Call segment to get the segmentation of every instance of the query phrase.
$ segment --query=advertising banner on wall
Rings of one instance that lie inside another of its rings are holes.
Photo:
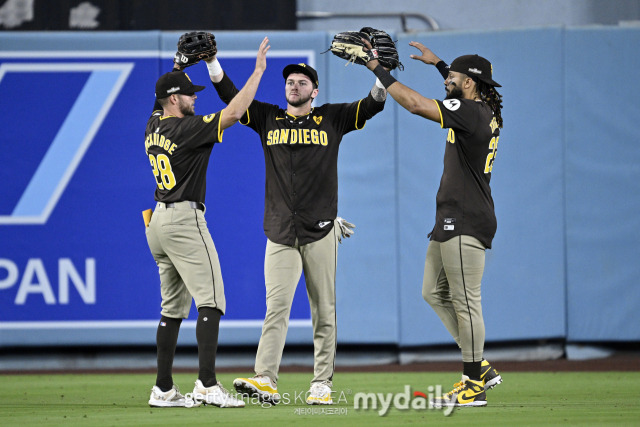
[[[155,328],[160,310],[159,275],[147,245],[141,211],[154,207],[155,180],[144,150],[144,129],[154,103],[154,86],[159,75],[171,69],[170,52],[146,51],[0,52],[0,89],[2,93],[3,130],[0,139],[2,193],[0,207],[0,345],[25,344],[55,344],[96,342],[135,343],[154,342],[154,335],[135,333]],[[222,324],[239,332],[227,335],[232,342],[243,343],[245,328],[253,339],[259,332],[265,312],[263,261],[266,240],[262,227],[264,196],[264,162],[259,138],[253,131],[237,124],[225,131],[222,143],[215,146],[209,161],[206,216],[221,262],[228,308]],[[284,101],[284,83],[281,72],[286,63],[313,62],[313,52],[274,52],[256,98],[279,105]],[[212,87],[204,63],[186,69],[195,83],[207,86],[196,101],[196,114],[209,114],[225,108]],[[255,66],[255,52],[229,52],[223,66],[240,89]],[[292,312],[293,324],[310,325],[305,289],[300,285]],[[198,315],[192,307],[191,320]]]

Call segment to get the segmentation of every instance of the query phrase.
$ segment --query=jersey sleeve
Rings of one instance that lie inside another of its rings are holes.
[[[254,99],[249,106],[247,110],[240,120],[240,124],[247,126],[259,133],[264,126],[266,117],[273,109],[278,110],[279,107],[258,101]],[[236,96],[239,91],[226,72],[225,72],[221,81],[217,83],[212,83],[222,101],[227,105]]]
[[[280,110],[278,106],[254,100],[250,105],[245,115],[240,120],[240,124],[247,126],[260,134],[266,128],[267,118],[276,114]]]
[[[373,99],[370,93],[367,97],[352,103],[334,104],[328,104],[330,115],[337,129],[343,134],[356,130],[362,129],[365,125],[367,120],[384,109],[385,102],[379,102]]]
[[[220,125],[223,110],[219,112],[207,115],[186,116],[181,124],[184,127],[183,132],[184,135],[188,135],[188,140],[194,148],[210,145],[217,143],[222,142],[223,130]]]
[[[212,83],[220,98],[227,105],[235,96],[239,91],[233,82],[228,76],[228,74],[224,71],[223,77],[221,81],[216,83],[212,81]]]
[[[444,128],[449,128],[465,132],[470,132],[476,127],[479,116],[478,117],[479,112],[477,104],[475,101],[466,99],[447,99],[443,101],[439,100],[434,100],[437,104],[441,117],[441,126]]]

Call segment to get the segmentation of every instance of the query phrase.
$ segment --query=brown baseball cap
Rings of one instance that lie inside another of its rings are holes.
[[[204,86],[194,85],[187,74],[182,71],[175,70],[167,73],[161,76],[158,80],[155,87],[155,94],[157,99],[165,98],[173,94],[178,94],[191,95],[206,88]]]
[[[449,67],[449,71],[459,72],[478,79],[490,85],[497,87],[501,87],[502,86],[492,79],[492,65],[488,60],[476,54],[473,55],[464,55],[457,58],[453,61]]]
[[[315,85],[319,86],[318,76],[316,70],[307,64],[303,63],[297,64],[290,64],[286,66],[283,70],[283,76],[286,80],[290,74],[295,73],[301,73],[308,76]]]

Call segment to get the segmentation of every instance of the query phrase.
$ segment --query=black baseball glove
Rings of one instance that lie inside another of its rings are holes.
[[[178,50],[174,57],[174,63],[178,65],[181,69],[188,67],[197,63],[201,60],[208,60],[214,57],[217,52],[217,47],[214,35],[210,33],[201,31],[184,33],[179,39],[177,46]]]
[[[399,61],[399,57],[395,43],[385,31],[376,29],[369,27],[364,27],[359,31],[367,35],[373,49],[377,51],[378,58],[377,58],[381,65],[386,68],[391,70],[397,68],[404,70],[403,64]]]

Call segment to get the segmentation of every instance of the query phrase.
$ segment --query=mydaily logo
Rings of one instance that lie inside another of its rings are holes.
[[[0,224],[45,224],[68,184],[126,81],[134,65],[130,62],[120,63],[83,63],[73,62],[39,63],[20,62],[20,63],[0,63],[0,85],[7,73],[57,73],[90,72],[89,77],[71,108],[28,184],[10,215],[0,215]]]
[[[404,392],[396,393],[372,393],[359,392],[354,394],[354,409],[359,410],[367,410],[371,409],[377,411],[379,416],[386,416],[391,408],[402,411],[405,410],[443,410],[444,416],[449,416],[455,408],[451,405],[434,405],[433,400],[443,395],[441,385],[433,386],[428,386],[426,395],[423,391],[411,391],[411,385],[404,385]]]

